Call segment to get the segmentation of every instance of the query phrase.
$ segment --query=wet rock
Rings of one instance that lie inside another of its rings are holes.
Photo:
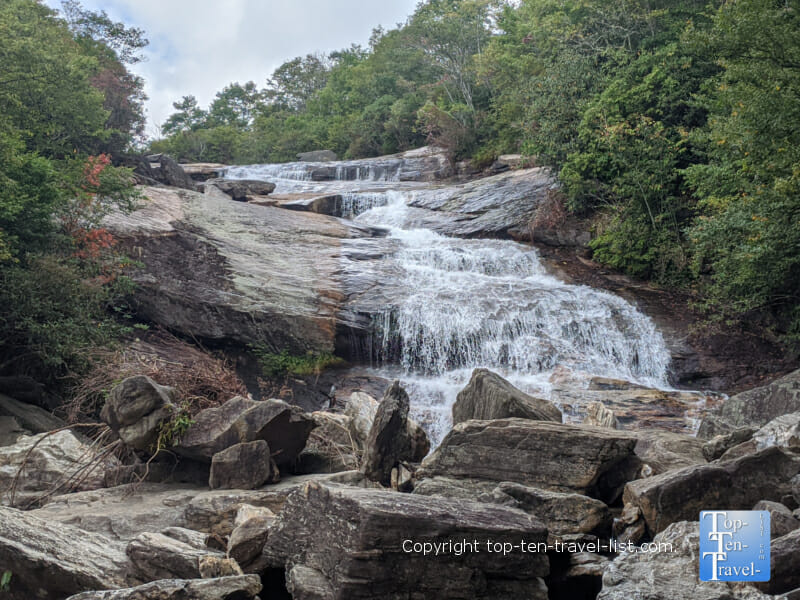
[[[791,413],[800,412],[800,370],[797,370],[764,386],[752,389],[731,397],[722,405],[704,418],[698,431],[698,438],[709,439],[716,435],[728,433],[738,428],[745,427],[760,428],[777,417]]]
[[[763,500],[754,505],[752,510],[757,511],[768,511],[770,514],[770,530],[771,540],[783,536],[800,527],[800,521],[794,518],[791,510],[781,503],[771,501]]]
[[[362,470],[368,479],[389,485],[392,469],[402,461],[413,462],[420,462],[431,448],[425,431],[408,419],[409,403],[408,394],[404,391],[397,380],[387,390],[376,412],[364,453]]]
[[[757,428],[749,427],[743,427],[730,432],[731,433],[717,435],[706,442],[703,447],[703,453],[707,461],[712,461],[718,459],[730,449],[738,445],[751,439],[753,434],[757,431]]]
[[[297,154],[297,160],[303,162],[320,162],[337,161],[338,159],[336,153],[331,150],[315,150],[317,151],[302,152]]]
[[[295,471],[299,473],[332,473],[357,469],[360,464],[360,454],[359,447],[351,433],[351,418],[346,415],[317,411],[310,415],[316,425],[310,434],[304,450],[300,453]]]
[[[773,538],[770,545],[770,581],[755,585],[760,589],[770,594],[779,594],[791,591],[800,587],[800,553],[798,549],[800,545],[800,529],[796,529],[791,532],[777,539]]]
[[[174,447],[174,451],[183,456],[197,460],[210,461],[214,455],[234,445],[260,440],[266,441],[274,460],[280,469],[291,471],[314,425],[314,421],[299,409],[279,400],[256,401],[236,396],[218,408],[205,409],[196,415],[193,422]]]
[[[460,391],[452,408],[453,423],[457,424],[469,420],[489,420],[516,417],[536,420],[562,422],[561,411],[548,401],[533,397],[517,389],[509,382],[498,375],[486,369],[475,369],[467,386]]]
[[[635,452],[645,465],[649,466],[653,475],[697,464],[705,464],[706,460],[703,454],[703,441],[690,435],[663,431],[652,430],[639,432]]]
[[[72,596],[66,600],[227,600],[248,600],[254,598],[262,589],[261,579],[256,575],[244,575],[202,580],[188,580],[170,579],[151,582],[137,587],[107,591],[99,591],[87,592]]]
[[[66,596],[87,590],[125,587],[129,582],[126,574],[129,564],[121,545],[99,534],[88,533],[72,526],[51,522],[12,508],[0,507],[0,564],[3,570],[12,571],[13,585],[10,600],[60,600]]]
[[[601,501],[578,494],[567,494],[548,491],[509,482],[503,482],[489,495],[480,497],[480,501],[491,501],[521,509],[542,520],[551,535],[563,535],[581,533],[604,535],[610,532],[612,519],[608,506]]]
[[[543,598],[541,578],[548,573],[548,562],[545,554],[513,552],[505,555],[486,551],[486,541],[513,543],[546,541],[546,530],[536,519],[520,511],[500,506],[375,490],[366,490],[310,483],[305,489],[290,496],[270,533],[264,554],[277,566],[305,567],[310,570],[288,576],[295,598],[379,598],[396,599],[414,597],[475,599]],[[403,549],[404,539],[420,543],[464,540],[477,541],[482,548],[480,553],[465,552],[458,557],[452,550],[435,558]]]
[[[632,434],[603,428],[570,425],[523,419],[505,419],[492,421],[469,421],[456,425],[439,446],[423,463],[421,477],[442,476],[516,482],[521,484],[564,493],[579,493],[609,502],[616,498],[624,485],[639,472],[640,462],[633,452],[637,438]]]
[[[239,508],[234,524],[234,528],[230,536],[227,547],[228,555],[237,561],[244,571],[255,573],[261,571],[264,566],[258,561],[268,537],[270,529],[276,518],[274,513],[268,509],[249,506],[245,505]]]
[[[501,174],[445,188],[434,193],[419,194],[409,205],[413,208],[425,209],[440,213],[426,216],[424,225],[446,235],[457,237],[509,237],[520,229],[529,230],[528,226],[534,216],[538,205],[544,198],[555,182],[548,169],[533,168],[509,171]]]
[[[243,574],[235,561],[226,558],[225,554],[207,549],[200,549],[159,533],[143,533],[129,543],[126,550],[137,576],[144,581],[152,581],[162,579],[192,579]]]
[[[280,481],[280,475],[277,467],[271,456],[269,444],[262,440],[257,440],[252,442],[236,444],[215,454],[212,458],[209,481],[209,487],[213,489],[255,489],[265,484]]]
[[[234,180],[215,179],[206,181],[203,185],[203,189],[207,191],[211,185],[231,197],[234,201],[244,202],[253,196],[266,196],[273,192],[276,187],[274,183],[266,182],[258,180]]]
[[[650,600],[766,600],[770,597],[750,588],[745,588],[733,583],[700,581],[697,575],[698,570],[699,528],[696,522],[676,522],[657,535],[652,542],[673,548],[671,552],[640,552],[624,553],[614,559],[605,571],[602,581],[603,586],[597,600],[629,600],[639,598]]]
[[[724,506],[731,510],[748,510],[761,499],[778,501],[791,490],[790,481],[800,470],[800,456],[793,455],[780,448],[770,448],[732,461],[692,466],[628,483],[623,496],[624,504],[638,506],[651,534],[659,533],[673,523],[697,518],[700,511],[712,506]]]
[[[583,422],[586,425],[611,428],[612,429],[619,429],[619,424],[614,412],[605,407],[601,402],[593,402],[586,406],[586,413]]]
[[[147,376],[140,375],[127,378],[113,388],[101,412],[101,417],[120,437],[125,444],[133,448],[145,451],[152,450],[157,441],[162,423],[170,419],[178,410],[174,404],[175,390],[169,387],[159,385]]]
[[[44,494],[49,493],[89,490],[105,487],[106,477],[119,467],[119,461],[114,456],[102,458],[97,455],[97,450],[93,449],[70,430],[64,430],[54,433],[20,437],[14,445],[0,447],[0,499],[4,505],[26,506]]]

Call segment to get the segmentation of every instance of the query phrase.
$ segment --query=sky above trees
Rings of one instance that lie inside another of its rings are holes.
[[[388,2],[369,0],[294,0],[290,2],[273,0],[227,0],[223,3],[201,0],[86,0],[81,3],[89,10],[104,10],[114,19],[144,29],[151,43],[146,52],[147,60],[131,69],[146,80],[148,122],[145,133],[154,138],[158,127],[173,111],[172,102],[185,95],[195,95],[201,105],[209,104],[216,92],[231,81],[264,83],[269,75],[286,60],[317,51],[328,52],[348,47],[353,43],[366,44],[373,28],[380,25],[390,29],[413,12],[417,0],[392,0]],[[45,0],[52,8],[60,8],[62,0]]]

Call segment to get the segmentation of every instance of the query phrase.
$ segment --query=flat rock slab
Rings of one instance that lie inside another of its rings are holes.
[[[513,552],[507,554],[487,552],[486,541],[518,545],[522,542],[542,542],[546,541],[546,530],[540,522],[524,512],[496,505],[458,501],[378,490],[368,490],[321,484],[310,484],[291,495],[271,531],[264,552],[275,566],[300,565],[308,569],[301,579],[312,582],[318,598],[334,600],[378,598],[397,600],[414,597],[475,599],[540,598],[530,591],[542,589],[541,578],[549,572],[548,560],[545,554]],[[464,553],[458,556],[451,551],[435,557],[408,550],[408,543],[459,541],[478,541],[479,553]],[[295,585],[294,598],[314,598],[306,587]]]
[[[492,421],[469,421],[456,425],[432,454],[422,462],[424,476],[439,476],[482,479],[500,482],[508,481],[559,492],[573,492],[609,501],[615,498],[626,481],[633,479],[638,472],[640,464],[633,451],[638,439],[633,434],[606,428],[579,426],[523,419],[504,419]]]
[[[189,580],[170,579],[155,581],[138,587],[106,591],[97,591],[87,592],[72,596],[66,600],[226,600],[230,599],[243,600],[253,598],[260,592],[262,587],[260,579],[257,575],[246,575],[211,579]]]
[[[626,506],[632,505],[640,509],[649,531],[654,534],[662,531],[675,522],[696,519],[700,512],[711,507],[724,507],[730,510],[749,510],[760,500],[778,501],[791,494],[791,480],[800,470],[800,456],[773,447],[731,461],[692,466],[628,483],[622,496]]]
[[[0,507],[0,568],[13,572],[13,599],[61,600],[67,596],[87,590],[117,588],[129,585],[127,573],[130,566],[123,547],[118,543],[104,536],[80,530],[76,527],[43,519],[29,513],[10,508]]]

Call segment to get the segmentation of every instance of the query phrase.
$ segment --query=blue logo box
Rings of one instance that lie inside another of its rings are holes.
[[[720,511],[704,511],[700,513],[700,580],[707,581],[751,582],[768,581],[770,577],[770,513],[766,511]]]

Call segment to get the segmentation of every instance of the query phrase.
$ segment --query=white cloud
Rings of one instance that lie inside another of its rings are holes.
[[[366,44],[373,27],[380,25],[391,29],[414,11],[417,0],[283,0],[227,0],[220,2],[205,0],[83,0],[83,5],[92,10],[104,9],[113,18],[144,29],[151,43],[146,53],[148,61],[135,66],[134,70],[145,78],[148,101],[148,133],[152,134],[172,111],[172,103],[185,95],[194,94],[202,106],[208,104],[222,87],[234,81],[245,82],[251,80],[262,86],[274,69],[287,59],[317,51],[330,51],[347,47],[354,43]],[[61,0],[46,0],[48,4],[57,8]]]

